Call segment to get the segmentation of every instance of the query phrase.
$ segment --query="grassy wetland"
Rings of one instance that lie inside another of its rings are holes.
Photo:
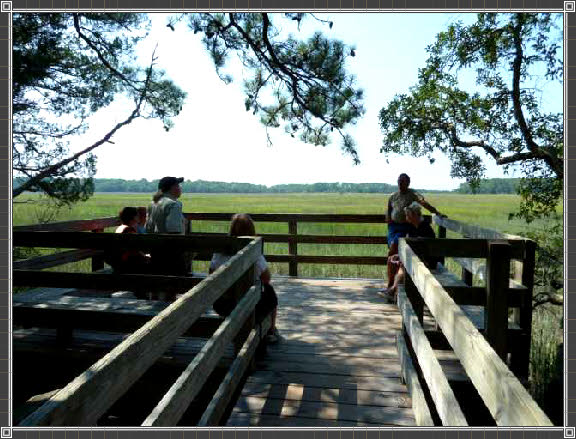
[[[318,193],[314,194],[182,194],[184,212],[317,213],[382,214],[386,212],[388,194],[348,194]],[[562,422],[562,393],[561,377],[562,367],[558,353],[563,341],[562,330],[562,307],[543,305],[534,311],[530,391],[555,422]],[[434,193],[425,195],[426,199],[442,213],[456,220],[522,236],[532,233],[541,233],[551,225],[543,221],[528,225],[521,220],[508,220],[509,213],[515,211],[521,201],[517,195],[471,195]],[[151,194],[106,193],[93,196],[89,201],[77,204],[70,208],[54,209],[37,197],[28,196],[28,202],[13,204],[13,226],[43,222],[99,218],[115,216],[123,206],[146,206],[150,203]],[[305,277],[358,277],[385,278],[385,266],[299,264],[299,275]],[[387,249],[385,245],[351,244],[298,244],[298,255],[311,255],[385,256]],[[298,223],[298,234],[331,235],[353,235],[382,236],[386,234],[386,225],[374,224],[348,224]],[[227,232],[228,222],[193,221],[192,232]],[[257,233],[288,233],[288,223],[256,223]],[[288,254],[288,244],[277,244],[267,243],[264,250],[268,254]],[[288,275],[288,264],[271,264],[272,275]],[[85,262],[57,268],[61,270],[89,270],[89,262]],[[207,271],[206,262],[194,262],[194,271]],[[449,263],[448,268],[459,273],[459,267]]]

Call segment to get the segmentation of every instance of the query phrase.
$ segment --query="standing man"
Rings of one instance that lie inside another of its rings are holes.
[[[163,177],[158,184],[158,191],[153,197],[153,201],[149,207],[148,212],[148,218],[146,224],[146,233],[159,233],[184,234],[185,230],[185,219],[182,214],[182,204],[178,199],[181,195],[182,191],[180,185],[185,178],[167,177]]]
[[[167,177],[163,177],[158,184],[158,191],[153,197],[153,201],[150,205],[148,211],[148,217],[146,223],[146,232],[160,234],[185,234],[186,226],[186,220],[182,213],[182,204],[178,199],[181,195],[182,191],[180,185],[185,178]],[[190,259],[185,252],[177,252],[168,248],[166,249],[156,250],[151,254],[154,271],[161,274],[180,276],[188,275],[190,271]]]
[[[405,208],[416,202],[434,214],[443,216],[438,210],[427,202],[421,194],[409,188],[410,182],[410,178],[406,173],[401,173],[397,181],[399,190],[390,196],[388,203],[387,215],[388,229],[388,245],[389,249],[388,256],[388,283],[387,288],[378,293],[387,295],[394,283],[394,276],[396,271],[392,265],[391,257],[398,253],[398,240],[402,237],[406,237],[409,233],[414,231],[414,226],[407,222]]]

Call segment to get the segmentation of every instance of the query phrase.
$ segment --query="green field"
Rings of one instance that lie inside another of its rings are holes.
[[[379,194],[186,194],[182,198],[185,212],[318,213],[383,214],[386,210],[388,195]],[[528,225],[519,220],[509,221],[508,214],[518,208],[520,200],[517,195],[486,195],[428,194],[426,199],[443,213],[456,220],[522,236],[544,226],[542,222]],[[561,422],[562,406],[554,406],[550,401],[561,401],[561,385],[559,395],[551,395],[548,391],[553,388],[550,384],[557,375],[557,349],[562,340],[561,308],[543,306],[534,313],[531,370],[531,391],[541,405],[557,422]],[[115,216],[123,206],[145,206],[150,203],[151,194],[114,194],[97,194],[87,202],[78,204],[71,208],[52,211],[47,203],[39,201],[38,197],[28,198],[35,203],[21,203],[20,197],[13,210],[13,225],[32,224],[48,220],[53,221],[99,218]],[[299,276],[324,277],[362,277],[385,278],[385,267],[373,266],[360,266],[301,264],[299,268]],[[386,225],[362,224],[320,224],[298,223],[298,234],[360,235],[381,236],[386,234]],[[298,253],[304,255],[350,255],[383,256],[387,250],[383,245],[302,245],[298,245]],[[193,222],[192,230],[198,232],[227,232],[228,222]],[[258,233],[288,233],[288,224],[276,223],[256,223]],[[288,254],[288,244],[265,244],[265,254]],[[60,270],[89,270],[89,261],[56,269]],[[272,274],[288,274],[287,264],[271,264]],[[194,272],[207,271],[206,262],[194,262]],[[459,272],[456,264],[448,264],[448,268]]]
[[[181,197],[185,212],[315,213],[381,214],[386,212],[388,195],[382,194],[185,194]],[[514,195],[484,195],[430,194],[425,197],[433,205],[453,219],[520,235],[526,231],[526,224],[519,221],[509,221],[508,216],[519,204],[519,198]],[[63,209],[53,215],[44,203],[19,203],[14,205],[13,225],[31,224],[48,220],[52,221],[97,218],[115,216],[123,206],[145,206],[149,204],[151,196],[147,194],[120,194],[97,194],[85,203],[80,203],[69,209]],[[386,226],[374,224],[322,224],[298,223],[298,232],[302,234],[355,235],[381,236],[386,234]],[[384,277],[381,266],[299,265],[299,274],[303,276],[328,277]],[[299,244],[298,253],[304,255],[335,255],[380,256],[386,254],[386,247],[381,245],[339,245]],[[227,222],[194,222],[191,230],[199,232],[227,232]],[[288,225],[283,223],[262,223],[256,225],[258,233],[288,233]],[[288,254],[288,244],[266,244],[265,252],[269,254]],[[287,274],[287,264],[272,264],[272,272],[278,274]],[[206,271],[205,263],[197,262],[194,267],[194,271]]]

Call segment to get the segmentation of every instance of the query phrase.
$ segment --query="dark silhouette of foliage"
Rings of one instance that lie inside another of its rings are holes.
[[[380,113],[380,122],[384,135],[382,151],[430,157],[434,151],[442,151],[452,160],[452,176],[464,178],[473,186],[477,186],[484,173],[484,165],[478,151],[483,151],[506,169],[516,164],[527,178],[520,181],[519,192],[523,198],[519,215],[530,221],[538,216],[553,214],[562,193],[563,169],[563,113],[545,113],[540,104],[538,74],[550,81],[562,81],[563,64],[561,43],[560,14],[499,14],[481,13],[474,24],[467,26],[457,22],[438,35],[436,42],[428,47],[429,58],[419,73],[418,83],[411,89],[409,94],[397,95]],[[466,90],[459,81],[459,72],[475,72],[477,91]]]

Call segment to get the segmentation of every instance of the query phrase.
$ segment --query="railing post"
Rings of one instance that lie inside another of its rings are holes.
[[[289,232],[290,236],[289,241],[289,253],[292,257],[289,263],[289,275],[294,277],[298,276],[298,272],[297,253],[298,255],[297,248],[297,239],[296,241],[297,233],[297,220],[290,220],[288,224],[289,226]]]
[[[511,356],[510,367],[517,377],[528,378],[529,370],[532,321],[532,299],[534,278],[536,243],[528,239],[525,243],[525,256],[522,262],[515,261],[515,270],[514,277],[516,281],[521,283],[527,289],[526,293],[523,297],[519,308],[515,309],[513,315],[514,321],[522,329],[522,336],[514,346],[514,351]]]
[[[438,228],[438,238],[441,239],[445,239],[447,234],[447,231],[445,226],[439,225]],[[443,257],[441,259],[440,257],[440,262],[444,267],[445,265],[445,258]]]
[[[91,260],[91,266],[92,272],[95,272],[104,269],[104,257],[103,255],[99,255],[97,256],[93,256]],[[98,228],[100,229],[95,229],[91,231],[94,233],[103,233],[105,229],[101,228]]]
[[[421,295],[414,283],[410,275],[406,272],[405,279],[405,286],[404,286],[407,298],[408,298],[417,317],[420,324],[423,324],[424,306],[424,300]]]
[[[473,282],[473,276],[472,272],[471,272],[464,267],[462,267],[462,271],[461,278],[464,283],[469,286],[472,286]]]
[[[236,303],[240,302],[252,285],[256,284],[257,286],[261,286],[261,283],[259,279],[255,282],[254,275],[255,269],[255,265],[252,265],[236,282],[234,286]],[[256,324],[255,310],[253,310],[246,320],[233,341],[234,349],[234,353],[238,354],[249,334]]]
[[[486,275],[486,289],[487,293],[485,313],[485,334],[486,338],[500,357],[506,362],[507,352],[508,319],[507,291],[509,288],[510,264],[510,246],[508,243],[493,241],[488,241],[488,251]]]

